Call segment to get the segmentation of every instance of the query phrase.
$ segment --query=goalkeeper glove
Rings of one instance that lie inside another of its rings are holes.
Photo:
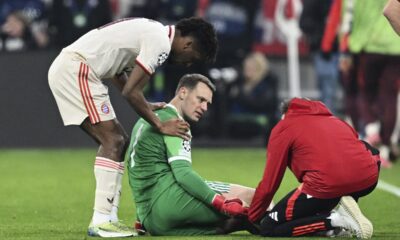
[[[146,234],[146,230],[142,224],[139,220],[136,220],[135,225],[134,223],[134,228],[138,234],[139,235],[144,235]]]
[[[220,212],[226,215],[231,216],[247,216],[247,214],[248,208],[246,208],[242,206],[242,202],[241,200],[237,198],[229,200],[226,200],[222,195],[216,194],[213,199],[212,204],[213,207]]]

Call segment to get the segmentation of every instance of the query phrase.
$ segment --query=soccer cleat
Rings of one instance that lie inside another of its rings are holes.
[[[135,233],[134,229],[133,229],[125,224],[124,225],[123,221],[119,220],[118,222],[113,222],[115,225],[124,230],[129,231],[134,231]]]
[[[380,157],[381,163],[381,167],[386,168],[391,168],[392,166],[392,164],[389,159],[390,157],[390,150],[388,146],[384,145],[383,145],[379,147]]]
[[[312,234],[312,236],[323,237],[328,237],[332,238],[336,237],[343,238],[352,238],[353,234],[349,230],[342,228],[338,227],[331,230],[322,231]]]
[[[352,232],[346,229],[342,228],[335,228],[333,231],[331,236],[330,237],[348,238],[352,238],[353,236]]]
[[[119,222],[113,222],[115,223],[110,222],[106,222],[101,224],[95,225],[90,224],[89,228],[88,229],[88,234],[89,236],[98,237],[105,237],[109,238],[116,237],[132,237],[137,236],[137,234],[134,230]]]
[[[380,144],[381,143],[381,139],[379,135],[380,134],[371,134],[373,135],[368,135],[365,137],[365,141],[366,141],[372,145],[372,146],[376,146]]]
[[[365,135],[365,140],[373,146],[375,146],[379,145],[380,142],[381,144],[381,139],[379,134],[381,127],[380,123],[378,122],[371,122],[373,123],[368,123],[365,127],[365,131],[366,137]]]
[[[341,216],[344,221],[344,228],[351,231],[360,239],[368,239],[372,237],[373,231],[373,226],[371,222],[363,215],[356,201],[350,196],[343,196],[340,201],[337,209],[337,213]]]
[[[353,236],[352,232],[343,228],[337,228],[339,229],[335,229],[332,237],[348,238],[352,238]]]
[[[381,157],[380,159],[381,163],[381,167],[384,168],[388,169],[391,168],[392,168],[393,164],[388,159],[384,158]]]

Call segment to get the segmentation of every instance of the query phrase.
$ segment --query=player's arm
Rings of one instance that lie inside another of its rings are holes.
[[[154,127],[164,134],[176,136],[186,139],[188,139],[187,131],[189,127],[188,123],[184,121],[179,119],[175,119],[165,122],[161,122],[157,116],[152,111],[153,105],[148,103],[145,98],[143,94],[143,90],[150,78],[150,76],[141,66],[136,66],[128,78],[122,90],[122,94],[127,100],[137,113]]]
[[[128,74],[126,72],[122,72],[122,73],[112,78],[112,82],[117,88],[120,92],[122,92],[125,85],[128,80]]]
[[[194,197],[209,205],[225,215],[232,216],[247,215],[247,209],[243,207],[243,203],[240,199],[236,199],[226,200],[222,195],[217,193],[213,191],[197,173],[193,170],[190,162],[186,160],[182,159],[176,159],[170,163],[174,176],[178,184],[187,192]]]
[[[281,182],[285,172],[288,160],[288,153],[290,146],[290,137],[280,131],[281,128],[275,127],[271,134],[268,146],[267,161],[262,180],[260,182],[256,189],[249,211],[249,220],[254,223],[255,223],[261,220],[269,206]]]
[[[122,73],[112,78],[112,83],[122,92],[123,89],[125,85],[128,80],[128,74],[130,74],[126,72],[122,72]],[[148,102],[149,105],[151,110],[154,111],[162,108],[165,107],[166,103],[164,102],[158,102],[152,103]]]
[[[141,67],[136,66],[128,78],[125,84],[123,84],[123,77],[121,80],[117,80],[117,87],[122,87],[122,94],[127,100],[137,113],[153,126],[160,130],[162,124],[158,117],[153,113],[148,104],[143,94],[143,90],[150,78],[150,75],[145,72]]]
[[[398,0],[389,0],[386,5],[383,11],[384,16],[388,19],[393,28],[399,36],[400,34],[400,1]]]
[[[211,205],[213,199],[216,194],[205,182],[192,168],[192,164],[186,159],[177,157],[179,158],[173,159],[170,163],[170,165],[177,183],[191,195],[200,200],[210,205]]]
[[[176,137],[167,136],[164,138],[167,149],[168,161],[171,167],[175,180],[186,192],[208,205],[225,214],[230,216],[245,215],[247,214],[247,210],[242,205],[242,203],[239,199],[227,201],[223,196],[213,191],[197,173],[192,169],[190,149],[190,143],[181,139]]]

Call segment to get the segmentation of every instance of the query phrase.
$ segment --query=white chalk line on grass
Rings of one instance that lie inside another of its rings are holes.
[[[382,180],[379,180],[377,187],[377,188],[385,191],[397,196],[398,197],[400,197],[400,188],[394,185],[388,183]]]

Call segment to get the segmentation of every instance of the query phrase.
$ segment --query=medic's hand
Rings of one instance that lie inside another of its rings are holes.
[[[222,195],[216,194],[212,202],[213,207],[222,213],[228,216],[247,216],[248,208],[246,208],[242,206],[242,202],[241,200],[237,198],[228,200],[225,199]]]

